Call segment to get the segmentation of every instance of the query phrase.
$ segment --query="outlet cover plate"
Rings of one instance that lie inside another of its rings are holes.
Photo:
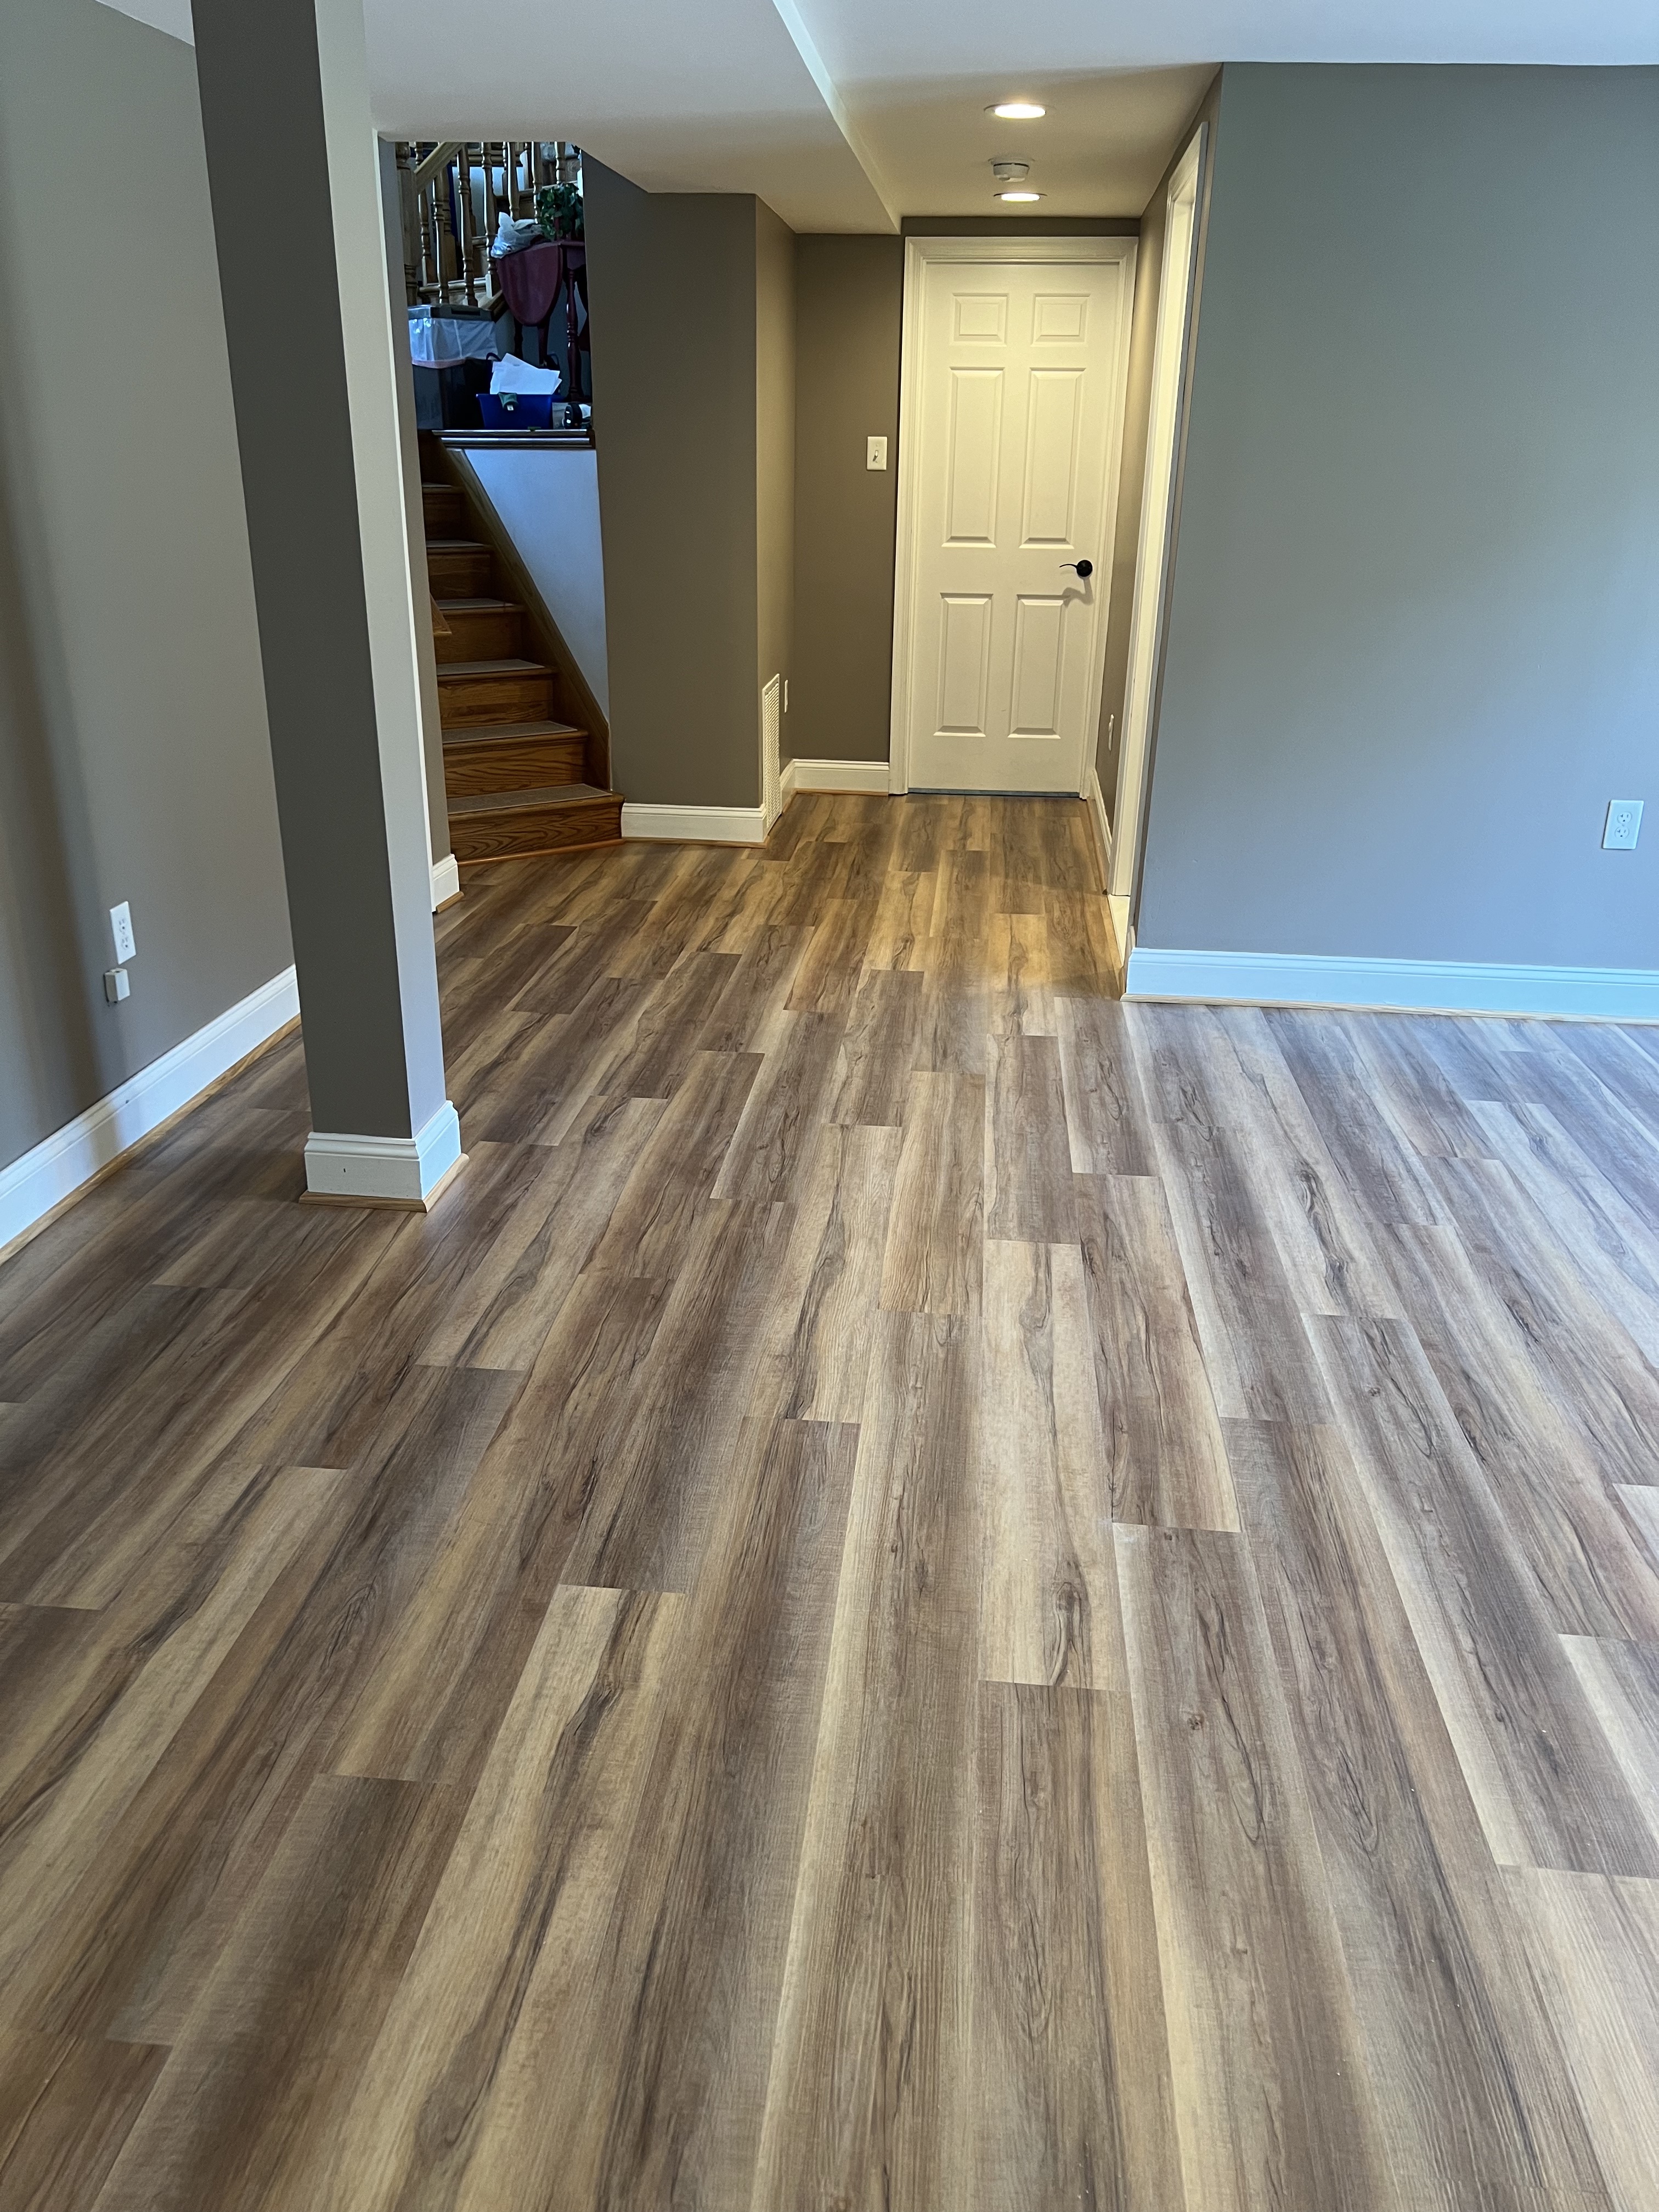
[[[1637,849],[1644,803],[1636,799],[1614,799],[1608,804],[1602,842],[1603,850],[1628,851]]]
[[[136,957],[136,947],[129,903],[125,901],[109,909],[114,948],[118,963],[124,963]]]

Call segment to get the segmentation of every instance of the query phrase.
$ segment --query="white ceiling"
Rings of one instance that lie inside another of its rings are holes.
[[[1613,64],[1659,62],[1659,0],[601,0],[581,6],[507,0],[459,16],[453,0],[365,0],[375,118],[383,130],[418,137],[515,134],[569,137],[649,190],[757,191],[797,229],[889,230],[902,215],[992,213],[990,160],[1005,154],[1030,161],[1044,214],[1137,214],[1219,59]],[[188,39],[190,0],[106,0],[131,15]],[[1040,124],[1000,125],[984,112],[988,104],[1018,92],[1042,99],[1050,112]]]

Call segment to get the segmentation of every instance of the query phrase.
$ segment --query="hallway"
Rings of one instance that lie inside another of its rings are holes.
[[[646,845],[479,870],[438,924],[447,1063],[470,1163],[432,1217],[300,1205],[307,1097],[297,1035],[257,1060],[0,1267],[0,2212],[1646,2212],[1659,2197],[1659,1030],[1121,1005],[1085,808],[1073,801],[799,797],[763,850]]]

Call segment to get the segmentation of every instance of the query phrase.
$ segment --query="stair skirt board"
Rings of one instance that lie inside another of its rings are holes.
[[[1170,950],[1135,945],[1129,957],[1125,997],[1132,1000],[1298,1006],[1659,1024],[1659,971]]]
[[[297,1018],[299,1006],[295,970],[291,966],[137,1073],[0,1172],[0,1258],[15,1241],[31,1233],[127,1152],[197,1099]]]

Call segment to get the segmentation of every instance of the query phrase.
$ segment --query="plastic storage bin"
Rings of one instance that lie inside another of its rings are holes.
[[[552,410],[556,403],[562,411],[564,402],[556,400],[551,393],[505,392],[480,392],[477,397],[483,424],[486,429],[545,429],[551,427]]]

